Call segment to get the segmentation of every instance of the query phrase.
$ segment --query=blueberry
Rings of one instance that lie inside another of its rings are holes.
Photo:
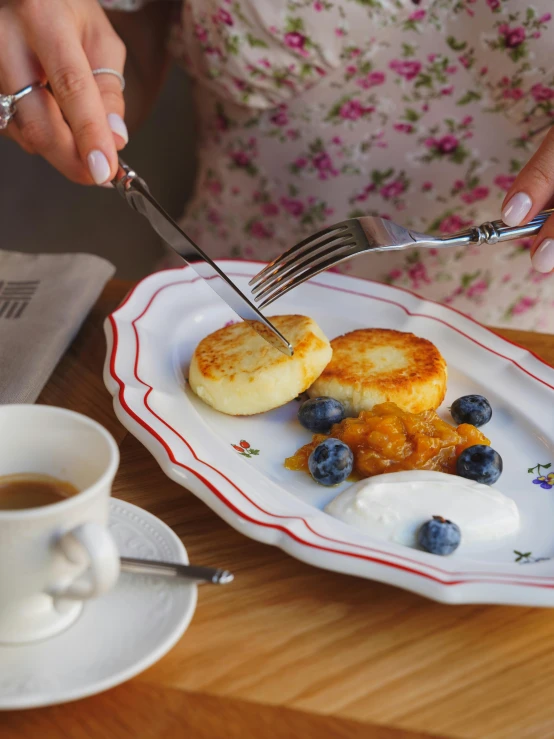
[[[319,483],[326,486],[330,486],[338,484],[344,481],[352,473],[354,457],[351,449],[343,442],[334,438],[328,438],[319,444],[312,452],[308,461],[309,470],[314,480]]]
[[[452,403],[451,410],[451,414],[454,421],[457,425],[464,423],[471,424],[477,427],[483,426],[490,421],[492,414],[492,409],[489,402],[484,396],[478,395],[468,395],[459,398]]]
[[[298,410],[298,419],[302,426],[315,433],[325,433],[329,432],[333,424],[338,423],[344,419],[346,414],[343,405],[339,401],[329,397],[319,397],[304,401]]]
[[[491,485],[497,481],[501,474],[503,469],[503,462],[501,457],[495,450],[488,446],[484,445],[475,445],[466,449],[459,455],[456,465],[456,472],[458,475],[480,483]]]
[[[454,523],[440,516],[433,516],[433,518],[422,525],[418,532],[418,543],[420,547],[430,553],[443,556],[448,555],[455,551],[461,543],[461,532],[459,527]]]

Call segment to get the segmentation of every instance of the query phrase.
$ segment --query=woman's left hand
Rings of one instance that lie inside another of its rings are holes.
[[[526,223],[537,214],[551,205],[554,201],[554,127],[552,127],[539,148],[516,178],[505,198],[502,208],[502,217],[505,223],[510,226],[516,226]],[[554,216],[549,218],[533,242],[531,253],[532,266],[539,272],[546,273],[554,271]]]

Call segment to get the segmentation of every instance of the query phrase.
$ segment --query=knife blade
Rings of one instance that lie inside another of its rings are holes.
[[[131,207],[146,217],[152,227],[165,242],[175,251],[185,264],[189,265],[232,309],[237,315],[252,326],[260,336],[277,349],[288,356],[293,356],[293,348],[288,341],[208,256],[198,245],[194,243],[169,215],[150,193],[149,189],[144,180],[124,162],[120,158],[118,172],[112,183],[118,192],[128,203]],[[183,247],[191,249],[199,256],[201,261],[190,264],[182,256],[179,250]]]

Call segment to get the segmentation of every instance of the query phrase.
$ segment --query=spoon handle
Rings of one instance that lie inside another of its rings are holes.
[[[179,577],[198,582],[206,582],[216,584],[226,584],[231,582],[234,578],[232,573],[223,569],[177,563],[122,557],[120,559],[122,571],[139,574],[154,574],[169,577]]]

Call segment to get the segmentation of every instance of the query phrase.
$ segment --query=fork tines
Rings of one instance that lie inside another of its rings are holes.
[[[356,230],[359,224],[353,220],[340,222],[320,231],[301,241],[269,264],[250,280],[255,301],[260,301],[261,309],[309,278],[354,255],[359,249]]]

